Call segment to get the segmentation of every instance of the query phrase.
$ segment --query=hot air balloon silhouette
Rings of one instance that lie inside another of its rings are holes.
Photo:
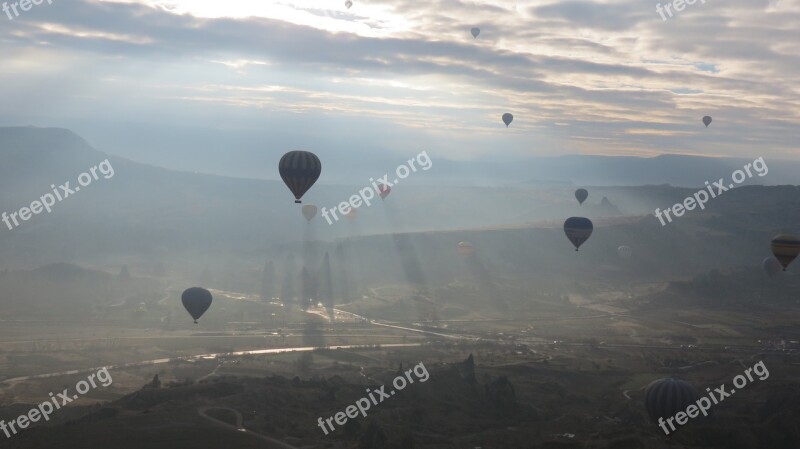
[[[508,128],[509,124],[513,121],[513,115],[509,113],[504,113],[502,116],[502,120]]]
[[[577,189],[574,194],[575,198],[578,200],[581,205],[588,197],[588,192],[586,189],[580,188],[582,189]]]
[[[687,382],[676,378],[665,378],[654,381],[648,386],[645,395],[645,404],[648,414],[652,421],[663,425],[663,429],[668,428],[662,423],[664,422],[679,412],[686,410],[688,406],[693,404],[697,401],[699,397],[694,387]]]
[[[319,159],[315,154],[305,151],[290,151],[281,158],[279,164],[279,173],[284,182],[290,190],[295,195],[295,203],[301,203],[302,196],[312,187],[319,177],[321,173],[321,163]]]
[[[192,287],[185,290],[182,294],[181,298],[183,305],[192,317],[194,319],[194,323],[197,324],[197,320],[209,309],[212,301],[212,294],[207,290],[200,287]]]
[[[468,256],[474,253],[474,247],[472,243],[464,241],[458,243],[457,247],[458,253],[462,256]]]
[[[390,193],[392,188],[385,184],[380,184],[379,187],[379,194],[381,198],[381,199],[385,199]]]
[[[349,10],[350,8],[353,4],[351,0],[346,0],[345,5]]]
[[[317,206],[316,206],[312,204],[307,204],[302,207],[302,213],[305,218],[309,222],[314,218],[317,213]]]
[[[780,234],[772,239],[771,244],[771,251],[775,257],[783,267],[784,272],[788,266],[797,256],[800,252],[800,239],[792,235],[786,234]]]
[[[591,236],[593,229],[593,224],[588,218],[582,217],[569,217],[564,224],[564,231],[567,237],[575,247],[575,251],[578,251],[579,247]]]
[[[712,121],[712,117],[708,116],[704,116],[702,119],[703,123],[704,123],[706,128],[709,126]]]
[[[632,250],[631,246],[623,245],[618,247],[617,251],[619,256],[623,258],[630,258],[632,255]]]
[[[474,38],[478,38],[477,37],[480,33],[480,29],[476,27],[472,27],[474,28],[471,28],[471,33]]]
[[[771,277],[772,277],[779,273],[782,269],[780,262],[774,257],[766,257],[762,262],[762,266],[765,272]]]

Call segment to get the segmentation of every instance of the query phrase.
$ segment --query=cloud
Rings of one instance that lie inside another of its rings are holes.
[[[441,151],[440,157],[476,157],[496,151],[498,142],[511,154],[615,153],[650,155],[675,151],[742,156],[796,156],[800,109],[797,81],[800,68],[800,0],[697,2],[664,22],[651,4],[633,0],[481,2],[453,0],[355,2],[351,9],[321,1],[216,2],[172,0],[168,7],[153,1],[76,1],[38,7],[3,25],[0,36],[5,51],[0,98],[0,119],[6,123],[79,124],[102,141],[111,141],[110,131],[92,129],[93,119],[121,125],[133,120],[156,129],[238,129],[248,149],[270,131],[290,139],[286,126],[303,129],[313,141],[327,142],[345,154],[355,147],[403,151],[401,147],[362,129],[367,120],[376,129]],[[513,112],[516,121],[507,130],[499,119],[503,112]],[[180,134],[164,144],[164,151],[179,152]],[[699,122],[703,115],[712,115],[715,123],[707,129]],[[468,32],[473,25],[483,30],[476,40]]]

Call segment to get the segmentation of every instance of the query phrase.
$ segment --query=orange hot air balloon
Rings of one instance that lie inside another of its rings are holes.
[[[472,243],[464,241],[458,243],[457,248],[459,255],[464,256],[468,256],[474,253],[474,247]]]
[[[346,214],[344,215],[348,218],[352,220],[352,219],[356,219],[358,215],[357,210],[356,208],[351,207],[350,211]]]

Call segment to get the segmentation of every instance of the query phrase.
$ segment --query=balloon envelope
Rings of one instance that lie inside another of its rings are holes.
[[[352,5],[353,4],[351,0],[347,0],[345,3],[345,6],[349,9]]]
[[[712,117],[708,116],[704,116],[702,120],[706,127],[708,127],[712,121]]]
[[[475,39],[480,33],[480,29],[476,27],[472,27],[474,28],[471,28],[471,33]]]
[[[508,128],[509,124],[513,121],[513,115],[509,113],[504,113],[502,116],[502,120]]]
[[[581,205],[588,197],[588,191],[585,189],[581,188],[576,190],[574,196],[575,194],[575,197],[579,202]]]
[[[319,159],[315,154],[305,151],[290,151],[283,156],[279,163],[279,173],[284,182],[290,190],[295,195],[295,203],[301,203],[302,196],[312,187],[319,177],[321,173],[321,163]]]
[[[624,245],[618,247],[617,251],[619,256],[625,258],[630,258],[632,255],[632,248],[628,246]]]
[[[771,242],[771,248],[772,252],[775,257],[783,267],[784,272],[788,266],[797,256],[800,252],[800,239],[792,235],[786,234],[782,234],[773,238]]]
[[[459,254],[463,256],[467,256],[473,254],[474,250],[474,247],[472,243],[464,241],[458,243],[457,248]]]
[[[653,381],[647,388],[645,396],[645,404],[648,414],[653,422],[658,422],[659,418],[663,418],[665,421],[673,416],[680,411],[684,411],[690,405],[694,403],[699,397],[697,392],[692,385],[685,381],[674,378],[667,378]]]
[[[774,257],[767,257],[762,261],[762,266],[766,273],[771,277],[777,274],[781,271],[782,267],[779,261]]]
[[[350,219],[354,219],[358,217],[357,209],[352,207],[351,206],[350,210],[345,216]]]
[[[305,218],[309,222],[314,218],[317,213],[317,206],[316,206],[312,204],[307,204],[302,207],[302,213]]]
[[[379,194],[381,198],[381,199],[385,199],[390,193],[391,191],[391,187],[388,187],[390,186],[384,184],[380,184],[379,187]]]
[[[208,290],[198,287],[192,287],[185,290],[182,294],[181,298],[183,305],[192,317],[195,323],[210,307],[212,300],[212,295]]]
[[[580,246],[589,238],[593,230],[593,224],[588,218],[582,217],[569,217],[564,224],[564,231],[567,237],[575,247],[577,252]]]

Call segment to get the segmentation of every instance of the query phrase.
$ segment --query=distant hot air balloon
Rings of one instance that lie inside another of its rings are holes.
[[[471,28],[471,34],[472,34],[474,38],[478,38],[477,37],[480,33],[480,29],[476,27],[472,27],[474,28]]]
[[[502,120],[508,128],[509,124],[513,121],[513,115],[509,113],[504,113],[502,116]]]
[[[660,418],[664,421],[669,419],[679,412],[686,410],[688,406],[693,404],[698,400],[699,396],[697,392],[693,386],[687,382],[676,378],[664,378],[653,382],[648,386],[645,395],[645,404],[648,414],[653,422],[658,423]]]
[[[468,256],[474,253],[474,247],[472,243],[464,241],[458,243],[457,247],[458,253],[462,256]]]
[[[181,298],[183,305],[192,317],[194,319],[194,323],[197,324],[197,320],[209,309],[212,301],[212,295],[208,290],[198,287],[192,287],[185,290],[182,294]]]
[[[701,119],[707,128],[712,121],[712,117],[708,116],[705,116]]]
[[[356,219],[358,215],[357,210],[356,208],[351,207],[350,210],[345,216],[350,219]]]
[[[314,218],[317,213],[317,206],[316,206],[312,204],[307,204],[302,207],[302,213],[305,218],[309,222]]]
[[[575,247],[575,250],[578,251],[579,247],[589,238],[593,230],[593,224],[588,218],[582,217],[569,217],[564,224],[564,231],[567,237]]]
[[[783,267],[784,272],[788,266],[800,253],[800,239],[792,235],[786,234],[782,234],[773,238],[771,242],[771,248],[772,252],[775,257]]]
[[[349,10],[350,8],[353,4],[351,0],[346,0],[345,5]]]
[[[295,203],[301,203],[301,197],[312,187],[319,177],[321,173],[321,163],[319,159],[315,154],[305,151],[290,151],[283,156],[279,163],[279,172],[281,177],[287,186],[295,196]]]
[[[617,251],[619,256],[623,258],[630,258],[632,255],[632,250],[631,246],[623,245],[618,247]]]
[[[765,271],[771,278],[780,272],[782,268],[780,262],[774,257],[767,257],[762,261],[762,266]]]
[[[581,205],[588,197],[588,192],[586,189],[580,188],[582,189],[577,189],[574,194],[575,198],[578,200]]]
[[[379,187],[379,194],[381,198],[381,199],[385,199],[390,193],[391,191],[391,187],[385,184],[380,184]]]

